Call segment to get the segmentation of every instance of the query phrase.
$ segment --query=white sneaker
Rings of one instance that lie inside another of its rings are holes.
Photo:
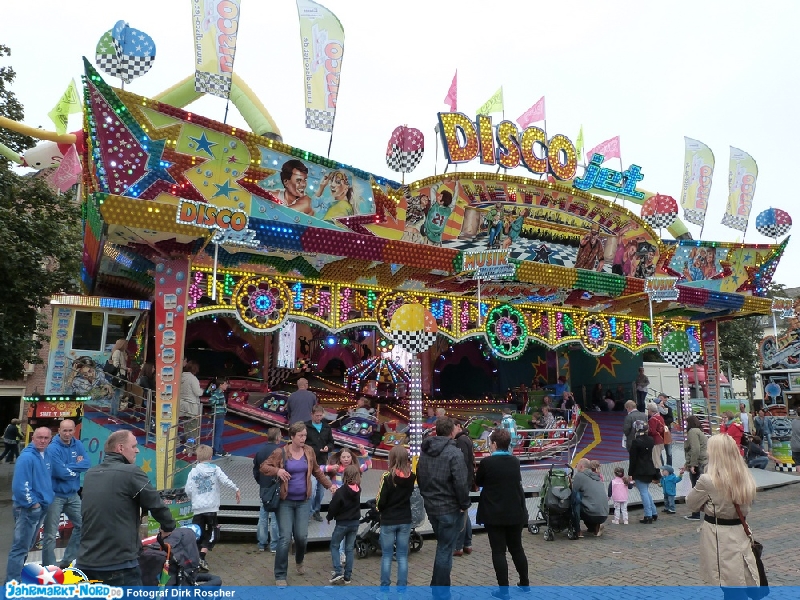
[[[612,520],[612,522],[611,523],[615,525],[619,525],[621,523],[617,520]]]
[[[329,580],[329,583],[335,585],[343,585],[344,581],[344,579],[343,575],[338,575],[334,572],[332,572],[331,577]]]

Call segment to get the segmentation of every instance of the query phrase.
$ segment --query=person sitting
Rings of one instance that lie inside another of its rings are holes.
[[[749,468],[757,468],[765,470],[770,459],[776,462],[780,462],[768,451],[764,451],[762,445],[762,439],[757,435],[753,435],[748,444],[746,456],[747,458],[747,464]]]
[[[424,424],[429,425],[434,425],[437,419],[436,414],[435,408],[432,406],[427,406],[427,416]]]
[[[213,586],[217,587],[223,585],[220,577],[207,572],[200,572],[201,559],[198,548],[197,542],[201,536],[201,529],[199,525],[192,524],[186,527],[181,527],[169,532],[161,531],[158,535],[158,542],[163,547],[168,544],[171,548],[169,566],[169,579],[166,585],[173,586]]]
[[[588,531],[598,537],[602,534],[604,522],[607,520],[609,512],[607,492],[600,475],[592,470],[592,462],[582,457],[577,464],[572,484],[573,525],[578,537],[583,537],[580,528],[580,520],[584,522],[587,527]]]
[[[542,409],[542,420],[543,428],[548,429],[555,428],[556,420],[549,407],[545,406]]]
[[[356,408],[348,413],[349,415],[355,417],[369,418],[369,419],[373,418],[373,412],[370,406],[370,402],[368,398],[361,396],[357,401]]]

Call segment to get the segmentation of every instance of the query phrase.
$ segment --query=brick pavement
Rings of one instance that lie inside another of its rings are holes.
[[[531,584],[559,586],[651,585],[655,586],[704,585],[699,571],[698,524],[680,517],[688,512],[682,504],[675,516],[660,514],[658,523],[651,526],[640,525],[641,509],[631,510],[631,526],[617,526],[608,524],[602,537],[571,541],[558,533],[554,542],[545,542],[541,536],[523,532],[523,542],[530,565]],[[800,547],[797,525],[800,520],[800,485],[786,486],[760,491],[749,521],[756,536],[765,546],[764,559],[771,585],[796,585],[800,580],[800,567],[796,560]],[[232,538],[224,541],[207,557],[213,572],[220,575],[227,585],[273,585],[274,554],[258,553],[254,542],[237,542]],[[474,552],[471,556],[454,557],[453,584],[473,586],[493,585],[496,581],[491,562],[487,535],[476,531],[473,542]],[[294,575],[294,559],[290,558],[289,585],[327,586],[331,568],[329,547],[324,543],[310,544],[305,561],[306,575]],[[409,585],[428,585],[436,544],[434,539],[426,537],[422,550],[410,556]],[[366,559],[356,559],[352,582],[357,585],[378,585],[381,557],[373,556]],[[513,581],[513,567],[509,558]]]

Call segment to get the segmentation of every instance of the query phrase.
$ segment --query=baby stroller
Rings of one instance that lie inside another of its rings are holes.
[[[380,514],[377,510],[375,498],[367,502],[368,510],[359,522],[366,525],[358,533],[355,540],[355,551],[358,558],[365,558],[380,551]],[[409,538],[409,552],[419,552],[423,545],[423,537],[415,530],[424,519],[424,508],[422,498],[417,487],[411,497],[412,519],[412,527]]]
[[[534,534],[538,533],[541,525],[545,525],[544,536],[545,541],[553,541],[557,532],[567,532],[568,539],[575,539],[576,535],[572,517],[571,494],[572,496],[571,483],[573,471],[568,465],[565,469],[550,468],[544,480],[540,494],[540,502],[537,517],[528,527],[529,531]]]

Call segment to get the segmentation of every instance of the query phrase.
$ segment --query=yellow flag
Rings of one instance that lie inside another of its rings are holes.
[[[493,96],[483,105],[477,110],[477,114],[488,115],[495,112],[502,112],[504,109],[503,92],[502,85]]]
[[[65,134],[68,124],[68,118],[70,114],[80,113],[82,109],[80,98],[74,78],[66,90],[61,97],[56,105],[48,114],[55,126],[58,133]]]
[[[577,159],[579,163],[583,161],[584,139],[583,128],[581,124],[579,133],[576,141]]]

